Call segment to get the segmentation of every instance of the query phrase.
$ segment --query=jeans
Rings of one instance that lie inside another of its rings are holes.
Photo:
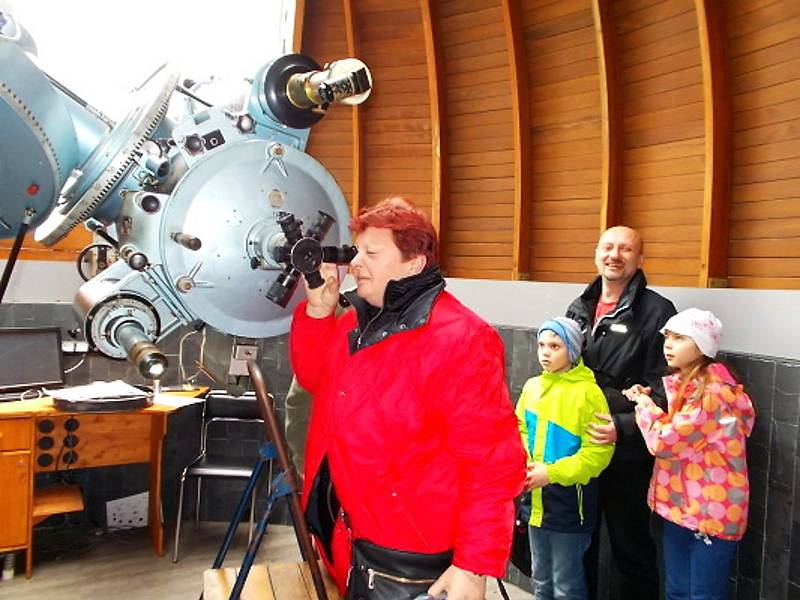
[[[665,569],[666,573],[666,600],[723,600],[727,599],[728,581],[732,564],[739,542],[702,535],[663,519],[662,536]]]
[[[529,533],[532,562],[532,579],[534,590],[534,600],[586,600],[588,592],[583,565],[583,556],[591,542],[591,533],[566,533],[530,526]]]

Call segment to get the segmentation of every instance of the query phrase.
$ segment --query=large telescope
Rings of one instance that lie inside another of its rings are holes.
[[[251,338],[271,337],[288,331],[292,310],[300,299],[294,291],[301,275],[313,282],[321,257],[341,263],[350,261],[349,211],[343,193],[329,172],[305,151],[310,127],[322,118],[331,103],[356,104],[367,99],[373,85],[368,67],[351,57],[322,66],[300,53],[282,56],[264,65],[254,77],[249,94],[240,105],[199,107],[176,122],[164,117],[175,91],[197,97],[177,73],[164,66],[138,88],[127,116],[115,123],[41,70],[30,56],[35,47],[9,13],[0,11],[0,212],[0,237],[21,239],[28,227],[35,230],[35,240],[52,246],[83,222],[111,243],[121,259],[81,286],[74,303],[91,346],[109,357],[132,360],[145,378],[158,379],[168,367],[157,342],[183,325],[206,324],[223,333]]]

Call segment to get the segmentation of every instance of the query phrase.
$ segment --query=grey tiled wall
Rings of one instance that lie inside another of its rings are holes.
[[[737,371],[754,401],[757,412],[756,426],[748,447],[752,492],[748,532],[740,546],[731,587],[731,597],[740,600],[800,600],[800,362],[771,357],[729,354],[724,357]],[[200,409],[196,406],[171,415],[165,444],[163,486],[165,518],[168,524],[173,523],[177,481],[182,468],[197,451],[199,440]],[[92,469],[74,474],[90,496],[85,517],[103,523],[105,500],[140,492],[147,488],[146,476],[135,468]],[[539,372],[535,351],[534,332],[529,329],[498,327],[506,348],[506,371],[512,399],[518,398],[525,380]],[[0,305],[0,326],[61,326],[65,331],[79,326],[68,305],[13,305]],[[287,335],[259,342],[261,363],[280,414],[291,377],[286,348]],[[69,382],[77,384],[96,379],[123,378],[136,383],[138,376],[127,363],[92,356],[82,368],[70,374]],[[203,519],[227,520],[239,497],[241,486],[228,483],[223,485],[212,485],[200,511]],[[223,447],[226,452],[251,454],[261,439],[260,430],[231,427],[213,436],[210,443]],[[220,335],[209,335],[204,363],[221,372],[230,357],[230,339]],[[601,553],[605,567],[601,575],[600,600],[613,599],[613,575],[607,549]],[[174,334],[163,347],[175,365],[180,334]],[[192,336],[185,347],[187,366],[197,355],[197,336]],[[511,567],[508,577],[514,582],[529,588],[528,583]],[[166,383],[177,381],[174,368]],[[191,510],[193,500],[190,494],[185,510]],[[275,517],[287,523],[285,512]],[[66,367],[75,360],[68,356]]]

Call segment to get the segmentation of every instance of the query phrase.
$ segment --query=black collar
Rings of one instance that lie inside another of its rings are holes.
[[[627,307],[632,306],[640,294],[647,286],[647,281],[643,271],[638,268],[636,272],[621,295],[617,303],[617,309],[621,309]],[[582,294],[581,298],[584,305],[593,312],[600,298],[602,290],[602,277],[598,275],[587,287]]]
[[[349,292],[345,295],[356,310],[358,327],[349,333],[351,353],[383,340],[393,334],[423,326],[428,322],[433,305],[440,292],[445,288],[445,282],[437,265],[426,269],[418,274],[398,280],[392,280],[387,284],[382,308],[373,306],[361,298],[354,292]]]

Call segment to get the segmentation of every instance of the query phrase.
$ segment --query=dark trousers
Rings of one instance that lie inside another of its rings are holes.
[[[707,536],[702,536],[678,525],[662,519],[663,531],[663,547],[666,576],[666,600],[725,600],[728,596],[729,577],[738,546],[738,542]]]
[[[656,546],[650,532],[650,511],[646,501],[647,491],[652,473],[652,461],[613,461],[600,477],[600,499],[602,514],[608,530],[612,556],[618,576],[618,600],[659,600],[659,580],[657,563]],[[584,557],[590,600],[597,598],[599,546],[599,529],[593,537],[592,544]]]

